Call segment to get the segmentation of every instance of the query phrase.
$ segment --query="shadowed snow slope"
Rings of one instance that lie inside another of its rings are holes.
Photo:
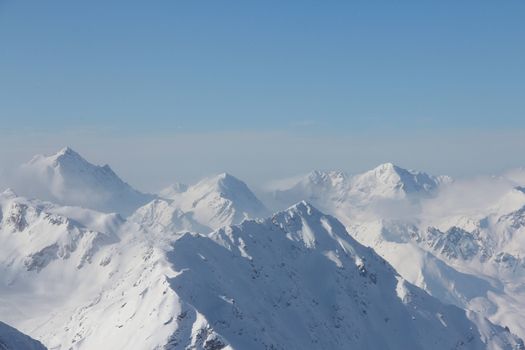
[[[127,216],[137,208],[153,199],[154,196],[137,191],[119,178],[108,165],[98,166],[91,164],[70,148],[66,147],[55,154],[50,156],[37,155],[30,162],[25,164],[20,168],[18,180],[14,187],[21,195],[47,200],[66,205],[80,206],[106,212],[116,212],[122,215]]]
[[[35,340],[2,322],[0,322],[0,350],[45,350],[46,348],[39,342]]]
[[[356,239],[369,246],[388,261],[406,278],[444,301],[481,313],[493,322],[507,327],[520,336],[525,336],[525,316],[522,311],[525,307],[525,292],[522,287],[525,282],[525,248],[524,231],[525,195],[518,189],[510,189],[496,201],[484,202],[482,207],[471,208],[464,206],[454,209],[448,204],[448,210],[443,210],[443,203],[449,200],[441,197],[447,194],[423,201],[421,214],[416,215],[410,220],[389,220],[379,219],[359,222],[353,218],[351,212],[337,211],[334,213],[345,223]],[[489,191],[488,186],[477,191]]]
[[[445,349],[461,348],[480,349],[486,348],[497,349],[519,347],[521,342],[502,329],[472,314],[476,322],[469,320],[464,311],[453,306],[447,306],[402,279],[382,258],[353,240],[338,221],[321,213],[307,203],[303,202],[262,222],[246,221],[240,225],[221,229],[208,236],[186,234],[173,244],[173,249],[168,255],[174,269],[181,272],[169,281],[179,296],[189,302],[208,322],[210,331],[203,331],[203,338],[212,332],[218,334],[217,343],[227,344],[236,349]],[[180,342],[175,334],[175,342]]]
[[[499,177],[479,178],[452,182],[449,177],[435,177],[421,172],[405,170],[388,163],[360,175],[348,177],[340,173],[326,173],[314,172],[291,188],[277,192],[283,202],[304,198],[310,199],[342,222],[353,237],[363,244],[372,248],[390,263],[406,279],[446,302],[481,313],[493,322],[506,327],[520,336],[525,338],[525,288],[525,195],[522,183]]]

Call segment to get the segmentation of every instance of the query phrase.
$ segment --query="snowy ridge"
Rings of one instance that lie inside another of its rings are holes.
[[[338,221],[321,213],[307,203],[303,202],[264,221],[245,221],[241,225],[224,228],[209,235],[214,242],[203,236],[187,234],[175,242],[173,251],[169,255],[174,268],[182,272],[169,281],[178,294],[186,299],[214,326],[213,331],[221,336],[221,342],[237,349],[289,349],[322,348],[338,349],[355,348],[421,349],[466,348],[510,349],[522,345],[521,341],[483,319],[476,319],[477,325],[467,317],[464,311],[452,306],[446,306],[400,278],[388,264],[371,250],[362,246],[353,240]]]
[[[109,167],[93,166],[68,147],[52,157],[36,156],[24,170],[39,185],[22,189],[55,203],[21,197],[10,189],[0,194],[0,310],[3,320],[55,350],[126,349],[344,349],[349,348],[422,349],[525,349],[518,336],[524,337],[525,279],[525,194],[520,183],[499,178],[465,186],[448,178],[403,169],[388,163],[360,175],[316,171],[271,193],[277,208],[289,202],[298,203],[271,216],[266,208],[243,182],[226,173],[210,177],[190,186],[175,184],[162,192],[160,197],[141,194],[119,179]],[[308,202],[331,214],[324,214]]]
[[[118,177],[108,165],[98,166],[91,164],[70,148],[66,147],[55,154],[50,156],[39,155],[34,157],[30,162],[23,165],[20,170],[20,185],[14,188],[23,195],[51,201],[66,205],[80,206],[106,212],[116,212],[126,216],[142,205],[152,200],[154,196],[142,193],[134,189]]]
[[[347,189],[345,200],[334,200],[330,193],[341,193],[341,186],[325,181],[324,193],[313,199],[321,202],[326,211],[340,219],[359,242],[371,247],[394,266],[403,277],[445,302],[479,312],[494,322],[507,327],[521,336],[525,336],[525,319],[520,311],[525,307],[525,294],[520,286],[525,280],[525,242],[523,232],[525,205],[525,195],[517,183],[498,178],[483,179],[466,183],[455,183],[446,177],[434,177],[420,172],[399,170],[396,166],[386,164],[364,174],[352,178],[342,187]],[[364,183],[368,185],[356,187],[356,183]],[[360,195],[356,188],[365,188]],[[486,196],[488,201],[479,201]]]
[[[103,348],[122,349],[152,349],[164,345],[176,326],[167,322],[177,312],[178,300],[169,289],[166,276],[173,273],[166,265],[162,248],[165,240],[146,234],[138,225],[123,220],[118,216],[69,207],[63,208],[54,205],[12,196],[2,202],[3,219],[0,234],[1,255],[0,264],[2,271],[0,275],[0,311],[6,321],[43,342],[51,349],[99,349]],[[37,256],[36,269],[27,264],[28,258]],[[82,220],[83,224],[71,218],[53,212],[67,213]],[[107,228],[109,232],[95,232],[93,228]],[[106,238],[102,240],[92,239],[101,236]],[[25,209],[19,211],[20,203]]]
[[[60,210],[50,203],[27,200],[21,197],[17,197],[12,191],[7,191],[0,194],[0,236],[2,240],[2,249],[0,253],[0,260],[3,266],[8,266],[7,271],[11,271],[13,274],[22,269],[29,271],[39,271],[53,261],[57,259],[74,259],[76,266],[80,269],[85,264],[90,262],[92,255],[103,245],[119,240],[114,234],[96,231],[86,227],[76,220],[57,214]],[[100,220],[117,224],[120,218],[108,215]],[[82,213],[83,209],[77,208],[77,212]],[[11,275],[8,273],[3,277]]]
[[[3,297],[1,308],[15,326],[39,339],[51,349],[152,349],[156,348],[177,349],[291,349],[320,348],[345,349],[349,347],[401,349],[410,348],[433,349],[452,348],[460,344],[466,349],[512,349],[522,345],[518,338],[481,318],[468,318],[463,310],[442,304],[419,289],[403,281],[384,260],[352,239],[337,220],[323,214],[306,202],[302,202],[265,220],[248,220],[239,225],[222,228],[208,235],[189,233],[175,235],[147,230],[148,226],[129,221],[100,224],[119,218],[78,208],[75,216],[85,219],[83,227],[106,227],[114,230],[108,234],[118,238],[101,245],[92,253],[88,262],[80,267],[68,261],[76,256],[74,251],[68,259],[58,258],[43,266],[38,272],[2,262],[3,267],[16,272],[16,278],[2,281],[0,292]],[[62,225],[45,226],[47,231],[30,229],[46,215],[35,216],[26,214],[21,221],[8,219],[0,237],[2,245],[16,235],[38,236],[51,242],[51,237],[76,237],[76,230],[63,231]],[[13,216],[6,210],[11,202],[26,203],[29,208],[43,206],[50,211],[75,212],[72,208],[61,210],[50,204],[34,203],[7,193],[2,211],[4,220]],[[12,232],[13,225],[25,221],[28,225],[21,231]],[[158,200],[155,205],[170,205]]]

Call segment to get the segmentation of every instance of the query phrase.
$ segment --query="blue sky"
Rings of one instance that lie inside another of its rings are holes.
[[[462,131],[469,138],[480,140],[475,135],[492,131],[521,138],[525,125],[525,3],[521,0],[495,1],[478,0],[474,1],[271,1],[142,1],[0,0],[0,130],[9,135],[8,151],[3,147],[0,161],[38,149],[49,149],[67,141],[62,135],[72,132],[91,136],[76,140],[84,152],[97,154],[96,134],[106,137],[149,138],[211,133],[219,143],[218,135],[260,132],[266,135],[278,132],[309,138],[328,155],[331,151],[318,135],[346,140],[366,137],[375,142],[383,142],[386,134],[391,142],[438,133],[453,142]],[[419,160],[434,154],[419,154],[415,144],[413,154],[376,154],[369,162],[409,158],[412,168],[426,164]],[[525,165],[525,158],[511,149],[505,165]],[[325,160],[311,159],[296,166],[297,170],[327,165]],[[486,172],[504,167],[487,160]],[[455,166],[458,173],[467,172],[458,160]],[[21,141],[33,133],[46,136],[31,137],[31,143]],[[351,169],[366,166],[358,161]],[[365,147],[360,158],[368,159]],[[253,148],[254,152],[272,137]],[[212,148],[209,158],[216,159]]]

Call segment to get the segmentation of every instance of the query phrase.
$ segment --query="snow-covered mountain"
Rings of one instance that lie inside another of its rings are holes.
[[[323,209],[328,208],[333,208],[333,206],[344,201],[350,188],[350,176],[343,172],[339,171],[331,171],[327,172],[315,170],[296,181],[279,186],[273,190],[268,199],[272,206],[278,209],[287,207],[302,200],[306,200]]]
[[[104,214],[85,209],[70,207],[62,207],[46,202],[19,197],[11,191],[4,191],[0,196],[0,311],[1,319],[40,339],[39,333],[35,333],[35,323],[28,326],[25,322],[34,322],[38,325],[47,323],[51,316],[57,313],[74,294],[83,295],[80,291],[96,290],[98,287],[89,276],[85,276],[82,271],[93,263],[95,258],[101,250],[118,242],[119,238],[115,233],[117,229],[124,221],[116,214]]]
[[[207,235],[152,230],[150,224],[122,220],[119,216],[73,207],[64,207],[20,197],[11,192],[1,194],[0,263],[2,271],[0,275],[1,314],[4,320],[40,340],[51,349],[156,349],[265,349],[372,348],[403,349],[407,348],[436,349],[460,347],[467,349],[514,349],[523,345],[519,339],[475,314],[442,303],[402,279],[382,258],[353,240],[338,221],[303,202],[268,219],[256,221],[248,220],[237,226],[226,227]]]
[[[11,192],[1,194],[0,257],[0,318],[44,343],[49,349],[153,349],[164,344],[175,327],[163,325],[176,311],[176,305],[166,279],[173,271],[167,267],[163,254],[159,253],[164,241],[161,237],[143,231],[139,225],[125,221],[115,214],[106,214],[76,207],[61,207],[50,203],[22,198]]]
[[[358,224],[353,227],[353,235],[361,242],[371,247],[394,266],[403,277],[445,302],[454,304],[480,313],[495,323],[505,326],[520,336],[525,335],[525,317],[521,311],[525,308],[525,294],[522,287],[525,282],[525,266],[521,257],[523,253],[523,244],[516,244],[516,238],[508,241],[512,243],[505,248],[506,244],[495,244],[495,239],[485,240],[483,236],[497,237],[499,233],[496,228],[490,226],[483,229],[484,233],[480,231],[467,231],[458,227],[452,227],[443,232],[433,227],[426,227],[401,222],[379,221],[375,223]]]
[[[21,166],[14,185],[16,191],[24,196],[48,200],[65,205],[79,206],[106,212],[116,212],[122,215],[127,216],[137,208],[152,200],[154,196],[137,191],[118,177],[108,165],[98,166],[91,164],[70,148],[66,147],[55,154],[48,156],[40,155],[36,156],[29,162]]]
[[[297,193],[304,193],[305,197],[321,203],[325,210],[340,219],[359,242],[371,247],[394,266],[403,277],[444,301],[479,312],[498,324],[509,327],[520,336],[525,337],[525,319],[521,310],[525,309],[525,294],[521,287],[525,281],[525,243],[522,226],[525,222],[525,195],[518,183],[499,178],[493,178],[455,183],[448,177],[435,177],[421,172],[404,170],[390,164],[386,164],[361,175],[350,177],[345,181],[335,182],[328,176],[310,176],[293,189],[299,191],[280,192],[281,196],[297,199]],[[304,189],[319,189],[314,196]],[[322,186],[312,186],[320,178]]]
[[[262,218],[270,214],[266,208],[245,183],[231,175],[226,173],[206,178],[191,186],[183,190],[185,187],[180,185],[172,186],[167,190],[163,191],[164,194],[169,194],[168,198],[172,201],[169,211],[173,211],[173,208],[179,209],[187,215],[191,215],[192,219],[203,227],[208,227],[215,229],[226,225],[237,224],[241,222],[245,219],[256,218]],[[202,231],[197,228],[197,232]]]
[[[0,321],[0,349],[5,350],[46,350],[46,348],[39,342],[20,332],[14,328]]]
[[[359,175],[354,176],[351,181],[351,194],[362,197],[361,199],[380,198],[398,199],[416,195],[423,196],[428,195],[435,191],[441,183],[447,183],[451,181],[450,177],[443,176],[437,177],[429,175],[423,172],[404,169],[391,163],[385,163],[369,171]]]
[[[7,190],[0,194],[0,238],[2,242],[2,248],[0,252],[0,263],[2,267],[8,267],[4,272],[2,278],[10,281],[17,278],[16,273],[22,270],[38,272],[57,259],[70,261],[69,263],[79,268],[90,262],[93,255],[101,246],[119,240],[108,228],[119,225],[123,220],[116,214],[103,214],[80,208],[59,207],[47,202],[41,202],[37,200],[28,200],[22,197],[18,197],[13,191]],[[96,216],[96,221],[88,228],[81,222],[91,220],[91,216]]]
[[[398,349],[497,348],[509,348],[522,346],[522,342],[514,338],[507,332],[472,314],[470,320],[464,310],[442,304],[421,290],[406,282],[381,258],[371,250],[362,246],[352,239],[338,221],[321,213],[307,203],[303,202],[262,222],[246,221],[239,226],[227,227],[214,232],[209,237],[187,234],[178,240],[169,256],[174,268],[183,272],[169,281],[180,296],[188,298],[210,326],[203,336],[217,343],[240,349],[345,349],[350,348],[373,349]]]
[[[525,338],[525,291],[525,192],[521,183],[500,178],[469,184],[385,164],[365,173],[351,176],[341,172],[313,172],[272,192],[272,208],[300,202],[269,217],[268,210],[243,182],[226,173],[210,177],[190,186],[175,183],[155,197],[136,192],[109,169],[92,165],[68,148],[51,157],[37,156],[21,171],[22,192],[41,199],[27,199],[10,190],[0,193],[0,320],[39,340],[50,349],[227,349],[408,348],[525,349],[523,342],[512,333]],[[338,219],[321,213],[302,199],[310,201]]]
[[[441,184],[450,183],[452,179],[446,176],[435,177],[422,172],[404,169],[391,163],[385,163],[367,172],[352,176],[340,171],[314,171],[292,183],[286,182],[284,186],[278,186],[272,191],[270,200],[275,208],[286,206],[299,200],[307,200],[319,207],[329,211],[342,207],[362,207],[370,205],[373,201],[386,200],[402,200],[407,198],[416,199],[434,194]]]

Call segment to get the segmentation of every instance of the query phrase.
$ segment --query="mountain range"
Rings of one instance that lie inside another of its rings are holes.
[[[38,156],[21,167],[19,181],[0,195],[0,322],[0,345],[8,349],[55,349],[349,349],[524,349],[525,325],[524,260],[525,193],[514,180],[488,179],[483,188],[474,190],[446,176],[433,176],[387,163],[362,174],[350,175],[337,171],[316,171],[261,194],[264,204],[244,182],[227,173],[211,176],[191,185],[175,184],[156,194],[141,193],[122,180],[108,166],[93,166],[72,149],[66,148],[51,156]],[[480,204],[478,194],[491,186],[499,190]],[[20,343],[6,343],[4,334],[15,334]],[[32,341],[20,331],[41,342]],[[467,191],[474,200],[467,202]]]

